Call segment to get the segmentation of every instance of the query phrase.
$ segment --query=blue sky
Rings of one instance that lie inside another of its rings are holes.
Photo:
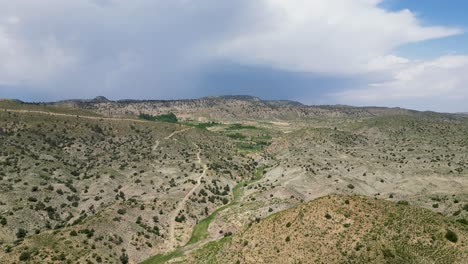
[[[157,0],[48,0],[38,1],[18,0],[14,1],[0,0],[0,97],[15,98],[30,101],[50,101],[71,98],[91,98],[101,94],[109,98],[162,99],[187,98],[228,94],[248,94],[268,99],[290,99],[309,104],[335,104],[396,106],[421,110],[452,112],[468,111],[468,54],[468,20],[465,14],[468,9],[468,1],[404,0],[290,0],[286,1],[268,0],[191,0],[179,1]]]
[[[468,20],[466,14],[468,10],[468,1],[454,0],[447,0],[443,1],[437,0],[391,0],[383,2],[382,6],[387,9],[395,11],[407,8],[414,12],[423,24],[432,25],[442,25],[458,27],[468,30]],[[453,53],[468,54],[468,34],[461,34],[455,36],[427,41],[410,45],[406,45],[398,49],[398,53],[405,56],[417,58],[431,58],[448,53]]]

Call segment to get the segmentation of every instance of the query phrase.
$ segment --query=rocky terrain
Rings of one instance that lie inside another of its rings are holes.
[[[468,184],[468,118],[462,115],[415,111],[397,108],[333,106],[307,106],[293,101],[265,101],[251,96],[223,96],[188,100],[161,101],[109,100],[102,96],[91,100],[71,100],[54,103],[31,104],[8,100],[0,101],[0,237],[2,248],[0,260],[7,263],[163,263],[167,262],[232,263],[370,263],[462,263],[467,254]],[[149,121],[148,117],[174,113],[178,122]],[[457,241],[446,239],[447,229],[456,234]]]
[[[142,101],[134,100],[127,100],[111,101],[104,97],[100,96],[92,100],[71,100],[54,103],[52,105],[64,105],[92,110],[106,116],[128,116],[137,115],[142,112],[155,115],[163,113],[172,112],[181,118],[186,120],[209,121],[235,121],[239,119],[248,120],[257,120],[270,121],[274,120],[295,121],[302,121],[320,117],[358,117],[388,115],[399,114],[417,114],[417,112],[404,109],[396,108],[364,107],[336,106],[307,106],[297,102],[284,100],[272,100],[266,101],[256,97],[248,96],[218,96],[206,97],[198,99],[176,100],[146,100]]]

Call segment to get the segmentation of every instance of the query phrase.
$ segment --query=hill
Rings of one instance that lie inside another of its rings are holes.
[[[394,210],[392,205],[403,200],[412,205],[404,214],[413,217],[429,210],[437,214],[427,214],[428,219],[441,220],[440,228],[450,228],[460,236],[459,225],[468,222],[468,119],[460,115],[414,111],[394,108],[335,106],[306,106],[290,101],[265,101],[251,96],[223,96],[188,100],[160,101],[112,101],[101,97],[91,100],[71,100],[55,103],[31,103],[9,100],[0,100],[0,245],[0,259],[8,263],[25,262],[40,263],[139,263],[161,263],[188,256],[206,245],[221,249],[231,237],[247,237],[246,227],[255,225],[310,201],[312,205],[326,201],[318,198],[334,194],[349,195],[357,206],[350,211],[357,216],[353,225],[346,227],[358,234],[362,228],[368,233],[377,228],[360,214],[383,221],[379,214]],[[362,262],[361,256],[378,261],[378,255],[364,255],[363,249],[346,236],[340,251],[323,262],[339,260],[338,256],[344,254]],[[417,228],[402,215],[394,221],[406,228]],[[413,248],[416,259],[427,253],[427,248]],[[354,195],[361,195],[385,200],[363,202]],[[276,237],[259,236],[263,238],[287,242],[278,233]],[[328,212],[335,220],[341,209]],[[281,246],[280,251],[289,250],[301,256],[295,249]],[[384,253],[377,244],[370,252]],[[397,248],[392,248],[386,256],[396,255]],[[326,237],[340,241],[345,234],[341,232],[339,237]],[[232,252],[240,252],[236,244],[232,244]],[[359,241],[368,243],[370,239],[360,236]],[[359,248],[359,254],[347,248]],[[371,208],[366,207],[367,203],[377,203]],[[326,251],[326,246],[320,244],[320,250]],[[458,259],[449,253],[447,259]],[[326,203],[331,208],[337,204]]]
[[[210,243],[185,258],[181,263],[343,263],[465,263],[468,252],[468,229],[461,224],[452,222],[443,217],[428,210],[366,197],[333,195],[320,198],[251,223],[247,228],[232,237],[227,237],[218,242]]]
[[[1,262],[10,263],[23,259],[36,263],[41,262],[116,262],[122,256],[126,256],[133,262],[173,248],[190,236],[192,226],[217,208],[232,199],[232,194],[226,191],[234,186],[236,182],[248,177],[255,168],[253,156],[240,155],[234,141],[228,137],[202,129],[177,124],[131,119],[107,118],[94,113],[87,116],[89,110],[29,104],[8,101],[0,103],[3,108],[0,112],[0,242],[5,250],[0,251]]]
[[[310,106],[304,105],[298,102],[285,100],[263,100],[259,98],[245,95],[239,96],[234,95],[230,96],[213,96],[196,99],[172,100],[127,100],[111,101],[98,98],[90,100],[70,100],[52,103],[54,105],[66,105],[94,111],[106,116],[127,116],[131,115],[136,116],[141,113],[155,115],[172,112],[184,120],[213,121],[219,121],[221,120],[226,122],[240,120],[261,120],[265,121],[278,120],[282,120],[290,122],[295,121],[309,121],[314,118],[321,117],[367,117],[393,115],[425,115],[425,113],[399,108],[369,107],[356,107],[339,105],[333,106]],[[426,113],[443,117],[451,116],[433,113]]]

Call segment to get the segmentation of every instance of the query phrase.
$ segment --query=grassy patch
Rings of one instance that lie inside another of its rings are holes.
[[[270,144],[269,142],[259,141],[260,142],[247,143],[243,142],[239,142],[238,141],[237,146],[240,150],[249,151],[259,151],[263,149],[264,147],[269,145]]]
[[[188,126],[194,127],[202,129],[206,129],[212,127],[222,125],[221,123],[213,122],[196,123],[192,122],[182,122],[181,124]]]
[[[190,245],[202,240],[208,237],[209,235],[208,230],[209,226],[211,223],[215,218],[218,213],[233,205],[229,204],[221,207],[214,211],[214,212],[194,226],[190,240],[188,241],[186,245]]]
[[[246,182],[241,182],[237,184],[233,189],[233,199],[230,203],[215,210],[214,212],[194,226],[190,240],[188,241],[186,245],[190,245],[202,240],[209,236],[208,229],[211,223],[215,218],[218,213],[224,210],[237,204],[239,200],[242,195],[242,187],[248,185],[261,179],[263,175],[264,169],[263,167],[259,167],[256,171],[253,179]]]
[[[195,256],[194,256],[196,264],[197,263],[201,262],[206,263],[219,263],[217,256],[219,252],[223,247],[225,243],[229,242],[233,238],[229,237],[224,237],[222,239],[208,243],[199,250],[197,252]]]
[[[247,137],[244,135],[239,133],[235,133],[233,134],[228,134],[227,136],[233,139],[242,140],[243,140]]]
[[[165,263],[170,260],[174,258],[182,256],[183,254],[182,250],[179,248],[171,252],[164,254],[159,254],[148,259],[140,263],[143,264],[160,264]]]
[[[254,139],[257,139],[255,140],[267,141],[272,140],[272,136],[267,134],[263,135],[261,135]]]
[[[225,129],[228,130],[234,130],[251,129],[258,129],[257,127],[250,125],[234,124],[231,125]]]

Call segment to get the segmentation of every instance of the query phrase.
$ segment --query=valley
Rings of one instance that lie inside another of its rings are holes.
[[[461,263],[468,255],[468,118],[464,115],[414,111],[397,108],[330,106],[307,106],[293,101],[268,101],[246,96],[226,96],[174,101],[111,101],[101,97],[91,100],[72,100],[43,104],[31,104],[8,100],[0,101],[0,240],[1,244],[0,259],[8,263],[261,263],[341,263],[346,260],[356,263]],[[151,121],[139,118],[142,113],[151,116],[173,113],[177,118],[176,122]],[[447,238],[448,229],[457,236],[455,243]],[[340,249],[331,253],[330,247]]]

